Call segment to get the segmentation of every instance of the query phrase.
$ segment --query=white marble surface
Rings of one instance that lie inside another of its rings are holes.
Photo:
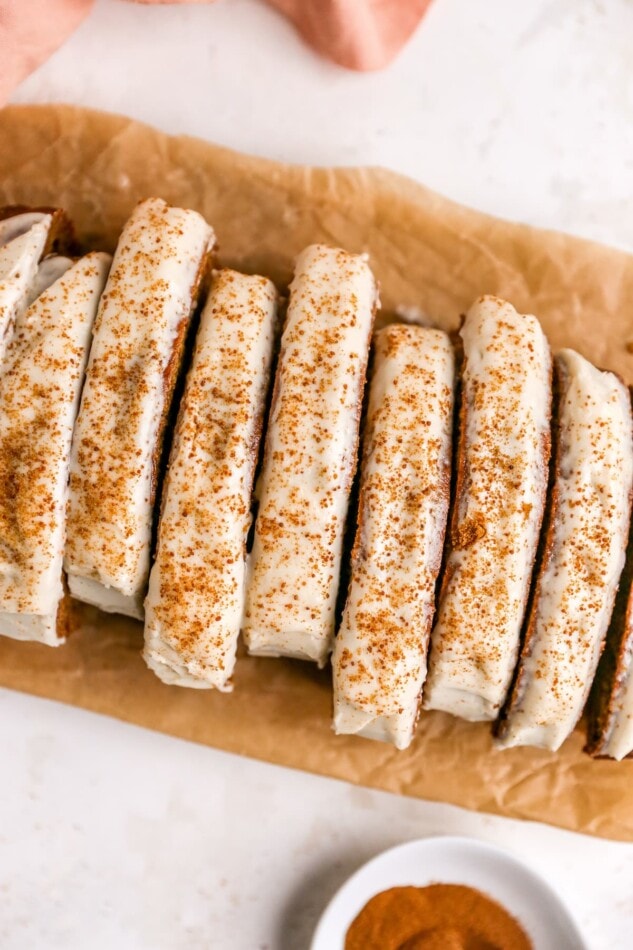
[[[261,155],[317,163],[379,163],[409,174],[455,198],[494,213],[565,229],[633,249],[633,70],[630,64],[633,6],[629,0],[534,0],[529,5],[497,0],[436,0],[414,39],[391,69],[375,75],[351,75],[316,58],[282,19],[253,0],[222,0],[213,6],[146,9],[113,0],[102,0],[78,34],[16,92],[15,101],[63,100],[129,113],[167,129],[191,133]],[[217,950],[303,950],[323,903],[350,871],[383,847],[420,835],[453,832],[478,836],[507,848],[549,878],[574,913],[592,950],[624,950],[633,944],[633,848],[377,793],[228,756],[53,704],[0,691],[0,946],[5,950],[119,950]]]

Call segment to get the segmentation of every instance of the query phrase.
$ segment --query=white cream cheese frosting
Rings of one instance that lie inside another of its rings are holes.
[[[20,314],[34,297],[39,264],[46,248],[53,218],[50,214],[30,212],[5,219],[0,222],[0,356],[12,333],[15,322]]]
[[[573,730],[582,712],[601,653],[624,560],[629,527],[633,481],[633,439],[630,398],[627,388],[616,375],[598,370],[576,352],[564,349],[556,358],[560,387],[557,427],[556,475],[545,555],[539,571],[517,678],[516,693],[503,723],[499,743],[504,746],[531,745],[555,751]]]
[[[142,618],[148,576],[158,458],[170,394],[166,380],[182,358],[183,337],[193,311],[199,280],[214,240],[213,230],[197,212],[170,207],[160,199],[149,199],[136,206],[121,235],[95,323],[93,343],[72,447],[68,535],[65,562],[71,594],[103,609]]]
[[[453,351],[448,335],[438,330],[394,324],[376,333],[361,469],[359,510],[347,600],[332,657],[334,692],[334,729],[337,734],[352,733],[393,743],[399,749],[407,748],[413,736],[426,669],[426,657],[435,599],[435,586],[441,561],[450,494],[453,397],[455,368]]]
[[[64,597],[62,570],[66,517],[67,489],[71,440],[98,301],[106,280],[111,258],[107,254],[90,253],[73,264],[18,317],[0,371],[0,634],[55,645],[63,641],[64,631],[57,612]]]
[[[63,255],[51,254],[42,259],[37,269],[36,275],[27,297],[27,306],[31,304],[34,300],[64,274],[70,267],[73,263],[73,259]]]
[[[184,686],[230,689],[244,606],[246,540],[251,521],[251,496],[271,367],[277,310],[277,292],[269,279],[222,270],[214,275],[211,291],[203,312],[179,416],[163,496],[156,557],[151,572],[145,608],[145,661],[164,682]]]
[[[428,676],[424,690],[423,708],[442,710],[469,720],[495,720],[507,693],[518,655],[521,631],[543,515],[547,487],[551,405],[551,357],[547,342],[536,317],[518,314],[510,304],[490,296],[480,298],[469,311],[461,330],[464,355],[462,378],[457,486],[449,549],[434,630],[432,634]]]
[[[324,663],[331,649],[345,523],[356,462],[360,416],[368,352],[377,300],[376,283],[365,257],[322,245],[306,247],[297,260],[283,336],[268,427],[253,548],[250,558],[244,628],[244,637],[251,654],[296,657]]]
[[[0,220],[0,247],[3,247],[29,231],[37,224],[46,224],[50,227],[52,220],[52,214],[45,211],[22,211],[8,216]]]

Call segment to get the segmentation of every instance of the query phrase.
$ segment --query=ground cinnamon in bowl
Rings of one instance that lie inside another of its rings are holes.
[[[435,884],[424,887],[407,886],[391,888],[376,895],[365,905],[348,929],[345,942],[345,950],[533,950],[533,944],[515,918],[499,904],[476,889],[464,885]]]

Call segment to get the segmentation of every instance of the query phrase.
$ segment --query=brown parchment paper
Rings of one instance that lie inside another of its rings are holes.
[[[633,256],[564,235],[500,221],[459,206],[399,176],[379,169],[326,169],[288,166],[248,157],[192,139],[170,137],[128,119],[65,106],[25,106],[0,111],[0,203],[61,204],[71,213],[83,244],[112,250],[121,226],[138,199],[152,195],[201,211],[216,228],[223,264],[267,274],[282,285],[289,279],[294,254],[315,239],[370,253],[386,311],[412,306],[439,326],[451,327],[476,296],[488,291],[508,298],[521,310],[538,314],[554,348],[570,345],[633,383]],[[305,663],[240,657],[232,695],[163,686],[146,668],[140,655],[141,625],[79,607],[80,630],[59,650],[0,638],[0,685],[62,701],[225,750],[374,787],[513,817],[534,819],[604,837],[633,841],[633,762],[593,761],[582,753],[584,734],[579,729],[557,755],[528,749],[493,751],[488,727],[438,714],[423,714],[414,744],[405,752],[354,737],[335,737],[330,730],[330,674]]]

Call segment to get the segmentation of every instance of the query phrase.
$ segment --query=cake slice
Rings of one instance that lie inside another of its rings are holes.
[[[94,317],[110,264],[110,256],[92,252],[74,263],[17,318],[0,371],[0,634],[22,640],[31,640],[54,646],[64,641],[67,631],[67,611],[62,567],[66,524],[67,489],[72,432],[78,406]]]
[[[203,311],[179,415],[163,495],[156,556],[151,572],[145,610],[145,661],[164,682],[184,686],[230,689],[244,605],[246,540],[251,521],[251,496],[270,375],[277,313],[277,295],[274,285],[265,278],[223,270],[214,274],[210,295]]]
[[[517,313],[510,304],[490,296],[479,299],[467,314],[460,332],[463,346],[463,360],[456,486],[449,543],[423,698],[423,708],[441,710],[471,721],[496,719],[507,694],[518,655],[522,627],[545,505],[550,447],[551,385],[551,356],[545,336],[536,318]]]
[[[389,325],[376,334],[361,470],[356,536],[352,555],[351,578],[341,626],[336,637],[332,659],[334,690],[334,729],[337,734],[355,734],[388,742],[403,750],[411,743],[417,719],[435,600],[435,586],[441,562],[450,495],[453,397],[455,368],[453,350],[448,336],[441,331],[414,326]]]
[[[70,239],[70,225],[64,213],[58,209],[27,209],[17,206],[0,209],[0,357],[12,333],[16,320],[29,304],[46,287],[46,278],[39,270],[45,256],[57,249],[64,250]],[[44,273],[50,278],[50,264]]]
[[[573,350],[564,350],[556,357],[557,401],[554,477],[541,561],[533,593],[520,660],[509,700],[497,728],[500,746],[530,745],[556,751],[578,723],[590,689],[614,606],[614,600],[624,561],[630,520],[633,483],[633,438],[630,397],[627,388],[615,374],[600,371]]]
[[[369,346],[377,300],[377,286],[365,257],[322,245],[313,245],[304,250],[297,259],[281,346],[268,427],[253,548],[250,561],[243,636],[251,653],[262,656],[290,656],[325,663],[332,645],[342,548],[349,498],[357,462],[358,435]]]
[[[154,506],[166,421],[183,356],[186,335],[209,264],[214,240],[213,230],[197,212],[169,206],[159,198],[140,202],[122,231],[95,324],[94,337],[72,448],[68,532],[65,563],[71,595],[107,611],[142,618],[149,570]]]
[[[620,760],[633,753],[633,679],[631,675],[633,667],[633,530],[630,530],[626,561],[615,601],[614,609],[607,635],[605,648],[600,660],[588,703],[587,753],[594,756],[605,756]]]

